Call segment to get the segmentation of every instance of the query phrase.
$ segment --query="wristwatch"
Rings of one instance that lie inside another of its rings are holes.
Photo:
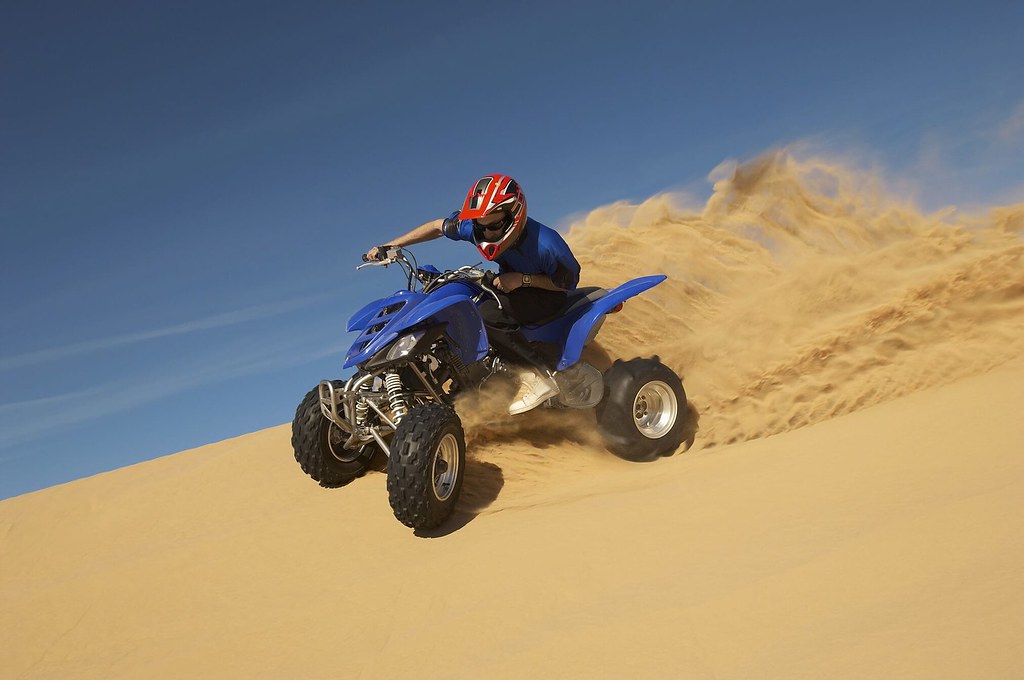
[[[529,274],[522,274],[522,287],[530,287],[532,284],[532,276]]]

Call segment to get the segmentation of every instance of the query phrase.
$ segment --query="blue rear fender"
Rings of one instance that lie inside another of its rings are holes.
[[[444,324],[454,344],[453,350],[468,364],[483,358],[489,349],[485,326],[472,296],[478,291],[467,285],[453,282],[427,295],[402,291],[393,296],[372,302],[354,314],[348,324],[349,330],[364,330],[350,348],[343,367],[347,368],[361,364],[372,357],[414,326]],[[403,303],[401,309],[389,315],[388,309]]]
[[[615,288],[589,306],[572,325],[567,334],[562,356],[556,370],[564,370],[578,362],[585,343],[594,325],[616,306],[624,301],[645,291],[663,282],[668,277],[664,275],[652,275],[631,280]]]

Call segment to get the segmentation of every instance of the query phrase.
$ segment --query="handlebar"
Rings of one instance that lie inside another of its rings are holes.
[[[493,283],[496,276],[493,272],[482,270],[476,270],[479,271],[483,271],[484,275],[478,283],[479,286],[493,297],[500,311],[501,310],[505,310],[497,290],[493,287]]]
[[[456,281],[464,281],[476,285],[484,292],[494,298],[500,309],[504,309],[498,292],[493,286],[495,276],[493,272],[481,269],[476,265],[469,265],[444,272],[439,275],[420,269],[412,253],[399,246],[382,246],[385,257],[375,260],[369,259],[366,254],[362,255],[363,264],[356,266],[357,270],[372,266],[387,266],[398,263],[406,273],[408,290],[414,291],[416,287],[414,282],[418,281],[422,286],[422,292],[426,293],[442,285]]]

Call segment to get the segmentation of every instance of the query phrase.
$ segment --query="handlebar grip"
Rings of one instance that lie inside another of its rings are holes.
[[[364,253],[361,258],[365,262],[379,262],[387,259],[388,255],[386,251],[390,248],[394,248],[398,247],[388,244],[382,244],[374,247],[377,249],[377,258],[370,258]]]

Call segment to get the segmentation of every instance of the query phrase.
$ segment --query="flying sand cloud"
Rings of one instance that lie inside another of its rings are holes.
[[[722,164],[713,174],[714,192],[700,211],[681,208],[671,195],[658,196],[636,205],[622,203],[597,209],[570,229],[567,240],[579,256],[587,285],[613,286],[638,272],[668,274],[669,281],[632,301],[604,328],[597,342],[614,357],[634,357],[639,346],[678,371],[701,414],[699,442],[705,447],[777,434],[994,368],[1024,350],[1024,248],[1019,235],[1024,223],[1024,203],[988,207],[973,214],[960,211],[922,212],[900,196],[887,193],[879,179],[825,158],[800,158],[783,148],[747,162]]]

